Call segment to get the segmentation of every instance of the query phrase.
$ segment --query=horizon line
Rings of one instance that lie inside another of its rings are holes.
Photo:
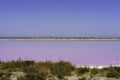
[[[120,41],[120,37],[0,37],[0,40],[42,40],[47,41],[47,40],[51,41],[51,40],[55,41],[59,40],[57,41]]]

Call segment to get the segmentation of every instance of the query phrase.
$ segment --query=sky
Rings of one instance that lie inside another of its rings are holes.
[[[49,37],[51,36],[58,37],[62,36],[67,37],[120,37],[120,4],[119,6],[120,1],[118,0],[0,0],[0,37],[42,37],[40,36]],[[95,65],[99,64],[99,65],[119,63],[120,59],[120,42],[118,41],[0,41],[0,59],[6,61],[14,59],[18,59],[20,57],[23,59],[32,59],[37,61],[44,60],[49,60],[56,61],[61,59],[64,60],[69,61],[76,65]]]
[[[0,0],[0,36],[21,36],[19,37],[28,36],[38,37],[43,36],[87,36],[87,37],[91,36],[93,37],[95,36],[110,37],[108,36],[113,37],[120,36],[120,26],[119,28],[120,22],[120,4],[119,6],[120,1],[118,0]]]

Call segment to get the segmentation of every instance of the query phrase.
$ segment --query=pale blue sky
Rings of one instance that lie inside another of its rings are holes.
[[[45,36],[109,36],[113,37],[116,36],[120,36],[120,4],[119,6],[120,1],[118,0],[0,0],[0,36],[27,36],[38,37],[42,35]]]

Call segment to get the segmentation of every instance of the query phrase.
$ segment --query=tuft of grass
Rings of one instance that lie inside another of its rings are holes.
[[[81,75],[82,75],[89,72],[90,70],[90,68],[86,67],[80,67],[76,69],[76,72],[78,76]]]
[[[1,65],[0,64],[1,69],[6,71],[8,72],[12,72],[21,71],[25,73],[26,73],[26,79],[29,79],[30,77],[34,80],[34,79],[37,80],[37,79],[41,80],[44,79],[42,80],[46,79],[47,76],[51,74],[52,75],[54,75],[61,79],[63,79],[65,75],[66,76],[71,75],[71,73],[74,69],[75,71],[75,68],[71,63],[63,61],[56,62],[54,63],[50,61],[42,62],[37,63],[33,61],[23,61],[20,59],[16,61],[6,62],[2,62],[0,63]]]
[[[101,76],[109,78],[120,78],[120,69],[119,65],[118,67],[108,67],[101,69],[94,68],[92,69],[88,67],[81,67],[77,68],[69,62],[63,61],[59,61],[54,63],[50,61],[42,62],[27,61],[23,61],[20,59],[16,61],[13,61],[15,60],[8,62],[1,62],[0,60],[0,80],[8,80],[8,79],[11,74],[11,72],[24,72],[26,75],[22,78],[17,79],[20,80],[46,80],[46,78],[47,78],[51,75],[52,75],[59,78],[60,79],[64,79],[65,76],[77,75],[76,74],[79,76],[91,76],[93,77],[97,75],[98,73],[100,77]],[[74,72],[75,72],[75,74],[71,74]],[[82,79],[80,80],[84,80],[86,79]],[[5,77],[2,76],[4,75]]]

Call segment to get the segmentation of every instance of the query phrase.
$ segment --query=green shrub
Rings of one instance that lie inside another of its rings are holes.
[[[108,78],[118,78],[119,77],[118,73],[112,72],[107,72],[105,76]]]
[[[26,77],[20,77],[16,80],[26,80]]]
[[[5,73],[4,72],[0,72],[0,77],[4,75]]]
[[[25,78],[27,79],[25,80],[45,80],[45,78],[37,74],[27,74]]]
[[[11,74],[12,73],[8,73],[0,72],[0,80],[9,80],[9,78]],[[4,76],[4,77],[3,78],[3,76]]]
[[[63,76],[67,76],[72,74],[70,73],[75,70],[75,68],[71,63],[67,62],[61,61],[54,63],[50,62],[52,61],[41,62],[37,63],[33,61],[23,61],[20,59],[16,61],[14,61],[14,60],[10,62],[2,62],[0,66],[1,66],[2,70],[5,70],[6,72],[10,72],[23,71],[26,75],[26,79],[30,78],[31,77],[33,79],[37,78],[35,79],[41,78],[39,79],[44,79],[50,74],[56,76],[61,79],[65,77]],[[22,79],[24,80],[23,77]]]
[[[106,70],[106,75],[105,76],[109,78],[119,78],[120,76],[120,67],[109,67],[107,71]]]
[[[86,67],[79,67],[81,68],[77,68],[76,71],[76,72],[78,76],[81,75],[82,75],[90,71],[90,69]]]
[[[86,80],[86,77],[82,77],[77,80]]]
[[[96,68],[92,68],[94,69],[90,69],[90,75],[93,76],[97,74],[99,70]]]
[[[54,63],[53,66],[52,74],[57,76],[58,78],[63,79],[65,75],[66,76],[71,75],[71,73],[75,68],[72,64],[68,62],[60,61],[61,62]]]
[[[9,78],[5,77],[0,77],[0,80],[9,80]]]

